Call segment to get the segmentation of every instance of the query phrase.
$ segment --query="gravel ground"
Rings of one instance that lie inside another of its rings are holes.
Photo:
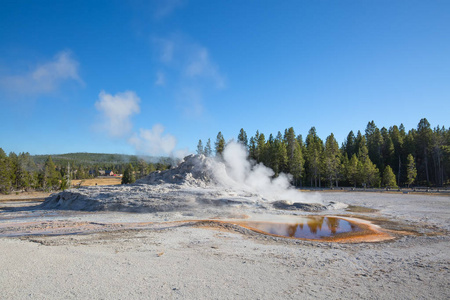
[[[324,202],[335,201],[378,210],[365,213],[364,209],[324,211],[320,214],[349,215],[372,220],[383,228],[409,231],[405,234],[395,234],[396,239],[388,242],[349,244],[315,242],[277,238],[228,227],[180,226],[164,227],[142,230],[117,230],[74,235],[5,237],[0,238],[0,251],[2,258],[0,277],[1,299],[59,299],[63,298],[118,299],[130,298],[191,299],[272,299],[276,298],[297,299],[348,299],[352,298],[373,299],[450,299],[450,240],[448,232],[450,225],[450,197],[401,194],[344,192],[318,193]],[[188,213],[178,212],[147,213],[55,211],[28,208],[15,211],[0,211],[0,228],[31,222],[102,222],[106,224],[118,223],[170,221],[225,216],[247,215],[253,217],[286,214],[313,214],[297,211],[285,211],[248,207],[209,207]]]

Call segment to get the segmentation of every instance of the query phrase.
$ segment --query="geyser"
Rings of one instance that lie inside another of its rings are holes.
[[[206,157],[202,155],[189,155],[176,167],[168,170],[154,172],[130,185],[85,187],[77,189],[72,189],[50,196],[43,204],[42,208],[53,208],[95,211],[102,210],[140,212],[174,211],[199,210],[201,205],[209,204],[213,206],[250,206],[268,209],[267,203],[272,201],[279,200],[291,202],[314,203],[321,202],[318,196],[311,194],[306,197],[289,184],[290,176],[283,174],[276,178],[272,178],[274,172],[262,164],[256,164],[247,160],[247,154],[245,148],[240,144],[231,141],[226,147],[221,158]],[[336,204],[329,204],[328,208],[336,208]]]
[[[277,177],[273,179],[274,171],[261,163],[255,164],[247,159],[247,152],[245,148],[242,144],[234,142],[229,142],[226,147],[223,154],[223,164],[226,168],[216,168],[215,175],[219,182],[228,187],[237,189],[236,188],[259,194],[269,200],[285,200],[293,202],[321,202],[319,196],[313,195],[309,197],[305,197],[290,184],[292,177],[291,175],[282,173]]]

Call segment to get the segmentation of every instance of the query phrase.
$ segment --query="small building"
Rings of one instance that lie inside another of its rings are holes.
[[[114,174],[112,170],[105,170],[105,176],[114,176]]]
[[[105,176],[105,170],[99,170],[99,176]]]

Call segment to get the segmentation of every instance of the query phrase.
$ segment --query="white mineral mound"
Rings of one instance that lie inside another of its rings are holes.
[[[215,159],[207,157],[203,155],[189,155],[183,159],[183,160],[177,167],[163,171],[157,171],[135,182],[138,183],[155,185],[164,184],[174,184],[186,186],[203,187],[209,187],[219,185],[221,184],[216,178],[214,170],[221,167],[224,164],[217,163]]]
[[[151,212],[158,211],[188,210],[201,205],[211,205],[215,206],[230,205],[244,205],[261,206],[272,201],[283,200],[289,202],[317,203],[322,201],[317,197],[305,197],[289,184],[290,176],[282,174],[278,178],[272,179],[273,171],[261,164],[255,165],[248,161],[246,151],[239,143],[229,143],[223,152],[223,159],[194,155],[187,156],[177,167],[168,170],[154,172],[130,185],[102,186],[85,187],[77,189],[72,189],[50,196],[41,206],[46,209],[52,208],[84,210],[105,210]]]

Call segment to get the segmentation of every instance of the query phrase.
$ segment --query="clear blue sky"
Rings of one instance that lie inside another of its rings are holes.
[[[0,146],[7,152],[42,154],[77,152],[99,152],[133,154],[145,153],[153,155],[194,151],[199,139],[214,141],[218,131],[222,131],[226,139],[235,138],[242,127],[250,137],[258,130],[268,135],[292,126],[304,138],[311,127],[315,126],[320,137],[324,140],[332,131],[341,144],[350,130],[363,132],[368,122],[374,120],[378,127],[404,124],[407,129],[415,128],[421,118],[427,118],[433,127],[440,125],[450,126],[450,1],[300,1],[196,1],[180,0],[158,1],[39,1],[2,0],[0,5]]]

